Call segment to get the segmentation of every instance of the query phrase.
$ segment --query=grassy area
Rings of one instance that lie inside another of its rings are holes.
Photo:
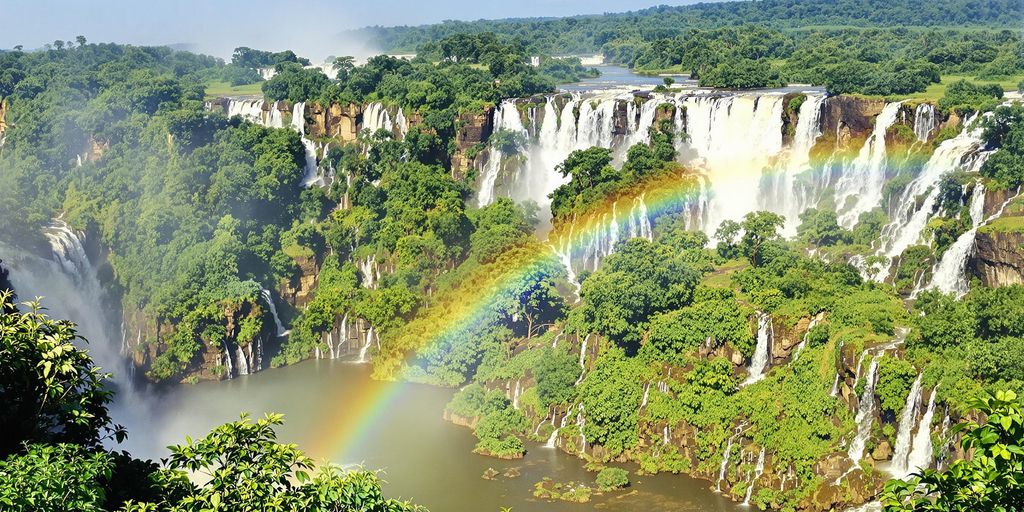
[[[895,99],[919,99],[936,101],[944,95],[947,87],[951,84],[959,80],[965,80],[979,84],[987,84],[994,83],[1000,85],[1004,91],[1016,91],[1019,83],[1024,79],[1024,75],[1015,75],[1003,80],[980,80],[972,76],[958,75],[945,75],[941,77],[941,83],[937,84],[931,84],[925,91],[898,97]]]
[[[254,95],[262,95],[261,87],[262,83],[249,84],[240,86],[232,86],[227,82],[212,82],[206,85],[206,99],[229,96]]]
[[[986,225],[981,227],[978,231],[982,233],[1024,233],[1024,197],[1016,199],[1004,209],[1003,215]]]

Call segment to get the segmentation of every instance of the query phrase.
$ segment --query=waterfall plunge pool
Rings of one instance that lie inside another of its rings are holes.
[[[115,420],[126,425],[130,438],[116,449],[126,449],[138,457],[157,459],[168,455],[165,446],[184,443],[185,436],[199,437],[221,423],[236,420],[243,411],[256,418],[266,412],[284,413],[286,423],[278,430],[280,442],[295,442],[314,459],[381,470],[387,496],[410,499],[434,512],[457,511],[496,511],[509,506],[516,512],[605,510],[612,511],[664,510],[732,512],[749,509],[712,492],[713,484],[683,475],[664,474],[637,476],[629,465],[631,488],[594,497],[586,504],[544,501],[532,496],[533,485],[547,476],[558,482],[581,482],[593,487],[596,474],[585,471],[582,459],[528,441],[525,459],[501,460],[471,453],[476,441],[471,430],[442,420],[442,411],[454,391],[420,384],[379,382],[369,379],[370,367],[336,360],[314,360],[224,381],[164,387],[147,394],[135,394],[132,403],[114,404]],[[346,434],[367,420],[356,415],[374,416],[362,435],[345,450]],[[386,388],[391,399],[366,406],[367,397],[379,397]],[[493,481],[481,477],[490,467],[500,473]],[[513,468],[522,474],[512,479],[502,475]]]

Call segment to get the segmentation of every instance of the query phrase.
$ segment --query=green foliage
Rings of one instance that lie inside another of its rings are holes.
[[[913,316],[915,330],[907,340],[908,347],[925,346],[934,348],[953,347],[972,339],[975,334],[975,318],[973,313],[966,303],[957,300],[953,297],[934,290],[929,290],[919,295],[914,307],[923,314]]]
[[[764,211],[747,213],[740,225],[743,232],[740,242],[740,249],[742,254],[749,259],[754,266],[759,266],[764,263],[764,254],[767,245],[780,240],[778,230],[784,225],[785,219],[780,215]]]
[[[0,293],[0,399],[5,405],[5,434],[0,445],[0,458],[20,451],[25,443],[74,443],[95,449],[108,434],[120,441],[126,435],[122,427],[111,424],[107,407],[112,395],[104,382],[108,376],[94,366],[88,353],[73,345],[80,340],[74,325],[67,321],[54,320],[46,316],[38,303],[27,304],[28,310],[24,313],[16,311],[11,292],[3,289]],[[70,457],[74,458],[73,454],[47,452],[38,456]]]
[[[600,471],[596,477],[596,483],[599,490],[608,491],[624,488],[630,485],[628,471],[620,468],[610,467],[606,467]]]
[[[965,451],[971,453],[968,459],[953,461],[945,471],[925,470],[905,481],[892,480],[887,483],[881,500],[887,512],[912,511],[1016,510],[1024,500],[1024,483],[1019,479],[1024,469],[1024,414],[1016,393],[1009,391],[1000,391],[994,394],[987,394],[970,403],[987,419],[982,424],[964,423],[958,424],[954,431],[962,432],[961,445]]]
[[[892,357],[884,357],[879,362],[876,387],[876,395],[880,398],[881,410],[895,415],[901,412],[904,407],[913,382],[917,375],[917,370],[910,362]]]
[[[343,471],[332,464],[318,467],[293,444],[278,444],[275,427],[284,423],[281,415],[269,414],[253,423],[244,414],[240,420],[217,427],[203,438],[170,447],[171,453],[161,474],[161,486],[182,496],[174,499],[148,503],[142,502],[128,504],[127,511],[198,512],[202,510],[326,510],[395,512],[418,509],[409,503],[384,498],[376,474],[363,471]],[[202,474],[209,478],[200,485],[189,483],[185,472]]]
[[[963,80],[958,80],[947,87],[943,97],[937,102],[944,111],[951,111],[955,110],[961,113],[984,111],[994,108],[999,102],[1003,95],[1002,88],[997,85],[979,85]]]
[[[639,407],[643,393],[641,383],[636,377],[642,373],[642,365],[635,359],[626,357],[622,351],[617,349],[610,349],[599,357],[593,370],[584,379],[580,386],[580,396],[586,421],[583,427],[583,432],[588,443],[604,446],[606,458],[613,458],[636,445],[638,441],[637,430],[638,425],[636,412]]]
[[[574,394],[573,386],[579,375],[580,368],[576,359],[570,354],[555,348],[545,348],[536,364],[531,370],[537,383],[536,388],[542,407],[547,408],[554,404],[567,402]]]
[[[984,128],[983,137],[989,147],[998,148],[998,150],[988,158],[981,168],[981,174],[992,179],[997,187],[1012,190],[1020,187],[1024,182],[1024,108],[1019,103],[1012,106],[1001,106],[995,109],[992,117],[982,120]]]

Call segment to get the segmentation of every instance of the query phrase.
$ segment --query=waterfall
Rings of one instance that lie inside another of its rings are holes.
[[[394,124],[386,107],[382,104],[378,102],[368,104],[364,110],[362,124],[363,130],[368,130],[371,136],[379,130],[384,130],[393,134]]]
[[[835,397],[839,396],[838,395],[838,384],[839,386],[840,376],[838,372],[837,372],[834,379],[834,383],[833,384],[830,392],[830,396]]]
[[[742,382],[741,386],[749,385],[757,382],[764,378],[766,369],[769,365],[769,361],[771,356],[771,344],[773,340],[773,329],[771,316],[762,312],[758,312],[757,316],[758,330],[755,351],[748,369],[748,377]]]
[[[944,253],[935,268],[929,288],[934,288],[946,293],[954,293],[959,297],[967,293],[969,285],[965,272],[967,262],[974,248],[975,236],[978,228],[986,222],[984,218],[984,205],[985,195],[983,186],[979,180],[975,185],[969,205],[969,210],[972,223],[972,228],[960,236]],[[990,218],[995,218],[1001,215],[1002,208]]]
[[[935,127],[935,110],[933,105],[929,103],[920,103],[915,110],[914,121],[914,132],[917,138],[921,142],[927,142],[929,136],[931,132]]]
[[[577,425],[579,430],[580,442],[581,446],[580,453],[585,452],[587,444],[586,436],[584,432],[585,420],[584,408],[582,402],[578,406]]]
[[[888,128],[894,124],[901,107],[901,102],[887,103],[876,118],[873,131],[865,142],[857,157],[843,168],[841,177],[837,180],[835,188],[835,203],[839,213],[838,220],[842,226],[849,229],[857,224],[859,216],[880,204],[886,179],[887,163],[885,136]],[[852,205],[848,204],[850,199],[854,201]]]
[[[721,484],[725,479],[727,467],[734,441],[742,432],[741,427],[737,427],[733,435],[729,437],[727,443],[719,470],[718,480],[716,482],[716,492],[720,492],[721,488]]]
[[[544,446],[546,448],[552,449],[556,447],[557,437],[559,430],[565,427],[567,419],[569,415],[567,410],[565,415],[561,419],[559,427],[554,430],[547,441]],[[552,416],[552,421],[554,420],[554,416]]]
[[[913,447],[907,459],[906,466],[907,471],[916,471],[926,469],[931,465],[933,453],[932,452],[931,425],[933,418],[938,386],[936,386],[932,391],[927,408],[920,421],[918,429],[913,440]]]
[[[236,357],[238,368],[238,376],[249,375],[250,371],[249,370],[248,363],[245,352],[240,345],[236,345]]]
[[[641,410],[647,405],[649,396],[650,386],[650,382],[646,382],[644,386],[644,390],[640,407]]]
[[[663,428],[663,443],[666,445],[670,444],[671,440],[671,431],[670,427],[666,424]]]
[[[811,330],[817,325],[818,320],[816,317],[812,317],[808,325],[807,330],[804,334],[794,353],[792,360],[795,361],[799,358],[799,356],[802,351],[806,346],[808,339],[809,334]]]
[[[518,379],[515,384],[512,400],[513,409],[518,410],[519,408],[519,400],[521,387]]]
[[[377,288],[377,282],[379,278],[375,259],[375,255],[369,255],[362,261],[357,262],[361,275],[362,273],[363,278],[361,283],[364,288],[375,289]]]
[[[763,473],[765,464],[765,448],[762,447],[756,463],[754,475],[747,488],[746,495],[743,504],[749,504],[756,481],[758,480]]]
[[[358,358],[357,363],[363,364],[368,362],[368,351],[374,339],[375,334],[374,332],[374,328],[371,324],[366,332],[366,337],[365,341],[360,349]]]
[[[815,183],[810,151],[821,134],[821,114],[826,96],[822,94],[808,94],[798,110],[798,118],[790,146],[784,150],[779,164],[766,175],[767,190],[761,190],[759,200],[760,209],[769,210],[784,216],[786,221],[781,234],[788,237],[795,236],[800,214],[806,209],[815,204],[824,188],[824,183]]]
[[[905,478],[908,473],[908,457],[911,451],[912,431],[917,414],[917,409],[921,393],[921,383],[922,375],[920,372],[916,378],[907,397],[906,403],[898,422],[896,440],[890,469],[890,473],[897,478]]]
[[[316,145],[310,140],[306,138],[305,125],[305,102],[298,102],[293,105],[291,122],[292,128],[296,130],[300,135],[300,139],[304,148],[305,156],[305,173],[301,185],[304,188],[314,185],[322,186],[324,183],[322,177],[318,176]]]
[[[267,125],[267,120],[264,116],[263,108],[265,103],[263,99],[230,99],[228,103],[227,112],[228,117],[240,116],[244,119],[260,125]]]
[[[585,375],[586,371],[585,363],[586,353],[587,346],[590,335],[589,333],[582,342],[580,350],[579,365],[581,369],[581,373],[579,377],[574,385],[579,385],[583,379]]]
[[[957,136],[942,142],[929,159],[921,173],[906,186],[892,215],[892,221],[882,229],[880,247],[876,254],[885,257],[887,262],[899,256],[911,245],[918,242],[923,230],[938,208],[941,180],[951,172],[965,167],[975,168],[983,163],[986,153],[978,153],[984,147],[979,126],[972,129],[965,129]],[[885,264],[877,273],[870,277],[879,282],[884,281],[889,275],[891,264]],[[965,124],[971,124],[972,120],[968,119]]]
[[[228,379],[233,378],[234,374],[234,370],[233,368],[230,347],[228,345],[227,340],[224,340],[222,344],[223,344],[223,349],[224,365],[226,369],[226,374]]]
[[[855,465],[862,459],[867,440],[870,435],[874,416],[876,374],[879,362],[879,356],[875,356],[870,363],[865,377],[867,380],[862,394],[859,400],[857,413],[855,419],[857,427],[855,436],[848,449],[848,456]]]
[[[274,321],[276,329],[276,337],[283,337],[288,335],[290,331],[285,329],[279,318],[277,310],[270,291],[265,288],[261,288],[261,295],[266,303]]]
[[[477,194],[477,200],[478,206],[485,206],[493,202],[495,195],[495,188],[498,176],[501,170],[505,155],[501,147],[490,147],[488,153],[488,157],[481,175],[481,179]],[[523,127],[515,99],[506,99],[495,109],[493,121],[493,132],[504,131],[510,132],[525,139],[528,135],[527,130]],[[549,97],[547,104],[550,106],[552,101]]]
[[[756,209],[759,202],[758,186],[751,186],[751,180],[760,178],[762,172],[783,149],[782,130],[783,95],[776,93],[741,93],[723,96],[703,94],[685,95],[676,99],[678,113],[685,109],[686,140],[679,139],[677,147],[681,161],[705,173],[713,191],[709,196],[707,219],[703,231],[712,233],[723,220],[739,220],[747,213]]]

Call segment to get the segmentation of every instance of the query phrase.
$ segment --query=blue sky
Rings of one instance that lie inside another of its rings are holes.
[[[694,3],[696,0],[522,0],[506,1],[484,0],[309,0],[299,1],[266,0],[2,0],[5,23],[0,33],[0,49],[22,44],[26,49],[39,47],[56,39],[72,40],[79,34],[94,42],[115,42],[139,44],[193,44],[197,50],[227,58],[234,47],[242,45],[271,50],[292,49],[315,60],[330,55],[350,54],[360,55],[370,51],[359,41],[343,41],[338,34],[346,29],[372,25],[391,25],[432,23],[448,19],[469,19],[568,15],[628,11],[660,4],[676,5]]]

